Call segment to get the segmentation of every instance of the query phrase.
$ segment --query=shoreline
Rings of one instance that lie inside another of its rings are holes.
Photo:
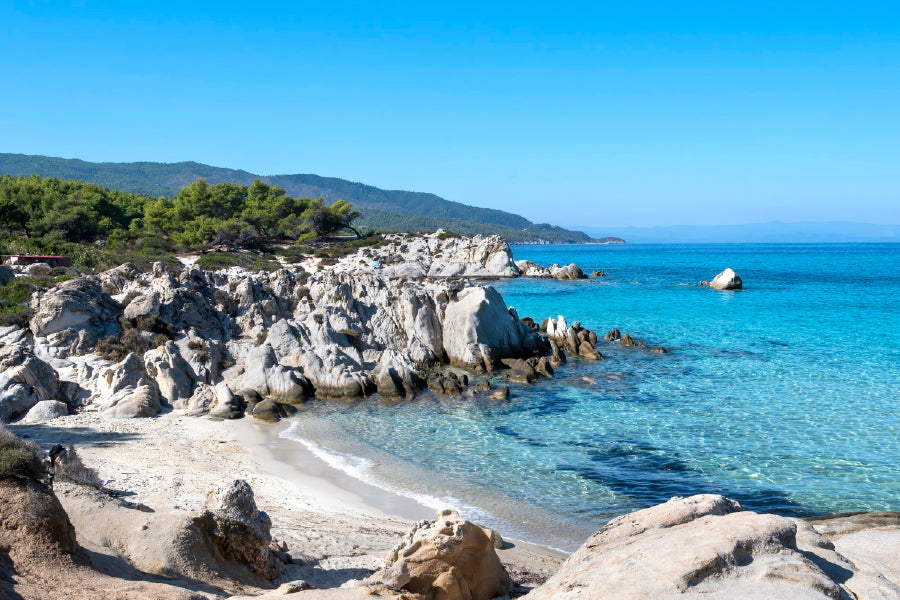
[[[13,423],[9,429],[47,449],[56,444],[73,445],[87,467],[96,469],[101,479],[125,501],[150,507],[153,512],[175,521],[200,511],[209,492],[244,478],[253,489],[258,507],[271,517],[273,537],[286,543],[290,553],[302,563],[290,567],[281,580],[304,579],[318,588],[334,588],[382,567],[389,552],[410,529],[416,519],[434,520],[436,512],[401,496],[357,480],[333,468],[295,441],[278,437],[290,423],[265,424],[250,418],[219,421],[213,419],[189,417],[176,409],[153,419],[109,420],[92,411],[31,425]],[[101,497],[87,502],[61,494],[60,499],[75,525],[78,542],[93,552],[122,556],[118,550],[128,544],[96,524]],[[554,572],[567,555],[542,546],[514,540],[498,552],[503,562],[524,581],[540,582]]]

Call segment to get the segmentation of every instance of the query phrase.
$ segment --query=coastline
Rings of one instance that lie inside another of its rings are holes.
[[[301,564],[291,566],[283,580],[302,579],[319,588],[336,588],[351,579],[361,579],[382,566],[387,555],[417,519],[433,519],[436,512],[411,500],[357,480],[328,465],[299,443],[278,436],[290,423],[265,424],[252,419],[224,420],[188,417],[181,411],[172,411],[153,419],[107,420],[94,411],[61,418],[39,425],[12,425],[11,430],[47,448],[54,444],[73,445],[87,466],[95,469],[108,487],[130,503],[144,505],[174,521],[200,511],[209,492],[244,478],[254,490],[257,505],[271,517],[273,537],[284,542]],[[92,551],[117,556],[126,542],[93,527],[103,501],[60,493],[60,499],[75,524],[79,543]],[[521,581],[541,582],[555,571],[567,555],[543,547],[508,539],[505,549],[498,551],[502,561]]]

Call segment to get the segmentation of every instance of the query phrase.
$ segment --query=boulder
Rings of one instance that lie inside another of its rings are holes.
[[[862,573],[849,561],[834,551],[834,547],[805,522],[780,516],[743,511],[739,504],[721,496],[708,494],[674,499],[662,504],[613,519],[564,562],[557,574],[526,596],[530,600],[670,598],[816,598],[897,597],[900,589],[887,580]]]
[[[278,402],[295,403],[301,403],[309,394],[310,385],[298,369],[289,367],[279,364],[273,347],[267,342],[250,351],[246,359],[246,369],[241,383],[240,394],[259,399],[271,399]]]
[[[614,328],[607,333],[604,337],[604,340],[609,341],[618,341],[622,337],[619,328]]]
[[[146,371],[156,382],[161,397],[176,409],[188,408],[188,400],[192,397],[197,377],[192,367],[182,356],[178,347],[174,342],[168,341],[164,345],[148,351],[143,356]]]
[[[709,287],[719,290],[738,290],[742,289],[742,281],[740,277],[736,272],[729,268],[716,275],[714,279],[709,282]]]
[[[76,278],[62,283],[44,293],[34,307],[35,311],[30,323],[31,332],[37,337],[47,337],[47,345],[54,349],[56,354],[63,358],[69,354],[82,354],[93,351],[99,341],[109,335],[118,337],[122,331],[117,318],[121,315],[121,308],[107,293],[103,292],[98,282],[85,278]]]
[[[162,410],[159,389],[155,381],[149,377],[145,370],[143,361],[135,354],[131,353],[121,362],[103,371],[97,379],[97,385],[99,394],[98,403],[103,415],[108,418],[132,418],[157,416]]]
[[[438,521],[419,521],[390,554],[383,569],[372,575],[366,582],[372,583],[438,600],[484,600],[507,595],[512,589],[511,580],[495,551],[492,532],[462,519],[455,511],[445,510],[438,513]]]
[[[69,414],[68,408],[65,403],[54,400],[45,400],[34,405],[23,418],[19,423],[43,423],[59,417],[66,416]]]
[[[470,238],[462,237],[448,238],[440,240],[428,271],[428,277],[518,277],[520,273],[508,244],[498,234],[485,237],[477,235]]]
[[[636,343],[632,337],[628,334],[623,334],[619,340],[619,342],[622,346],[629,347],[635,347]]]
[[[381,397],[388,398],[413,397],[424,384],[416,371],[416,366],[409,357],[394,350],[386,350],[382,355],[378,365],[374,372],[377,392]]]
[[[266,581],[272,581],[284,571],[285,565],[280,556],[272,551],[271,520],[265,512],[260,511],[257,507],[252,489],[245,480],[236,480],[228,486],[209,493],[202,513],[193,519],[193,524],[202,538],[213,550],[213,556],[246,566],[252,574]]]
[[[502,358],[534,355],[543,344],[538,333],[520,321],[514,310],[507,308],[501,296],[491,287],[467,287],[458,292],[455,299],[447,305],[443,321],[443,341],[444,349],[451,363],[471,367],[479,363],[489,370]]]
[[[280,419],[289,417],[292,413],[289,411],[290,405],[281,404],[272,399],[268,398],[253,405],[251,415],[258,420],[269,423],[277,423]]]
[[[550,266],[550,272],[553,278],[560,280],[574,280],[588,278],[576,264],[570,264],[562,267],[556,265]]]
[[[240,399],[234,395],[228,385],[223,381],[214,386],[204,383],[198,383],[191,398],[187,402],[186,407],[190,416],[197,416],[208,414],[212,417],[224,419],[234,419],[242,417],[244,413],[243,405]]]
[[[507,400],[510,396],[510,389],[508,385],[499,385],[491,394],[491,399],[496,400]]]
[[[584,340],[578,345],[578,356],[591,360],[602,360],[603,358],[602,354],[588,341]]]
[[[56,371],[48,364],[36,356],[29,347],[19,344],[0,346],[0,422],[9,422],[25,414],[39,402],[64,399]]]

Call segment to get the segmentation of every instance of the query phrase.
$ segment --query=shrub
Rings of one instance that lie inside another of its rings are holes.
[[[162,334],[150,336],[146,333],[134,328],[126,329],[118,338],[112,336],[108,336],[99,341],[94,352],[99,356],[116,364],[132,353],[142,356],[147,351],[165,343],[169,338]]]
[[[39,481],[46,473],[46,469],[41,452],[37,445],[32,442],[20,439],[4,427],[0,425],[0,478],[23,477]]]
[[[57,460],[53,471],[55,479],[93,487],[98,489],[102,487],[102,483],[96,471],[91,468],[86,466],[76,452],[73,446],[69,445],[67,452],[62,453]]]
[[[342,329],[338,332],[345,335],[350,345],[358,350],[360,349],[360,333],[353,329]]]
[[[461,236],[455,232],[449,231],[443,231],[437,235],[437,240],[442,240],[460,238]]]

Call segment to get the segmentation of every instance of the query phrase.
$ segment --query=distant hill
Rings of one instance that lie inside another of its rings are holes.
[[[585,243],[601,241],[622,241],[614,239],[593,239],[585,233],[543,224],[535,224],[521,216],[499,210],[476,207],[443,199],[433,194],[382,189],[341,179],[308,174],[260,176],[246,171],[215,167],[195,162],[163,163],[146,162],[124,163],[98,163],[42,156],[0,153],[0,174],[40,176],[79,180],[95,183],[111,189],[157,196],[173,196],[184,186],[202,177],[212,184],[227,182],[250,185],[256,177],[271,185],[281,186],[290,195],[296,197],[323,197],[329,205],[340,198],[347,201],[364,214],[356,223],[360,225],[398,231],[432,230],[442,227],[464,234],[499,234],[512,243]]]
[[[623,236],[633,243],[825,243],[900,242],[900,225],[888,225],[852,222],[776,222],[734,225],[710,226],[611,227],[603,234]],[[584,228],[591,234],[592,228]]]

